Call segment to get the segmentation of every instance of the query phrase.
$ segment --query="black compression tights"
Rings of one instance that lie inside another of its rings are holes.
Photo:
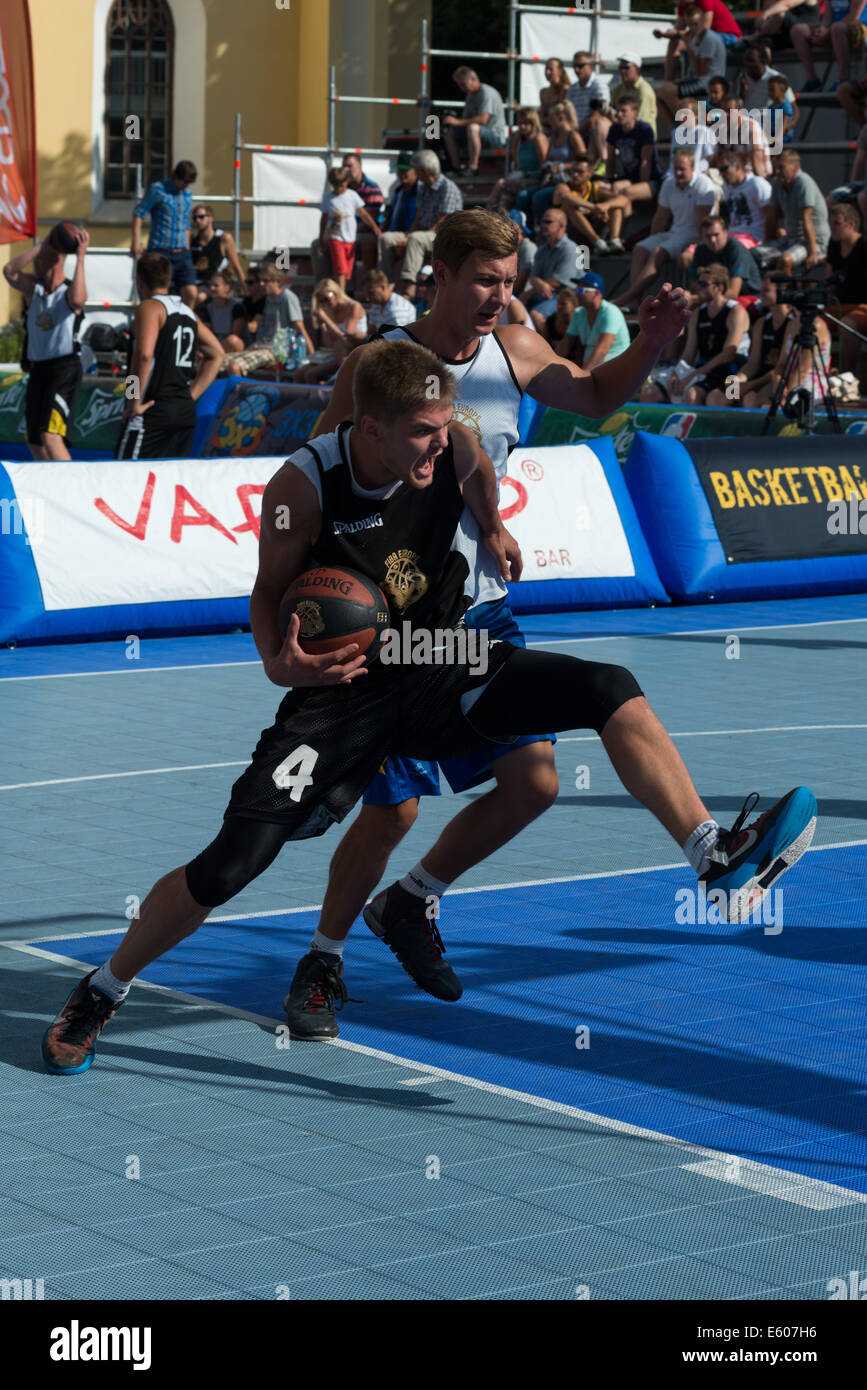
[[[480,697],[465,709],[468,722],[488,738],[530,734],[542,729],[554,732],[584,727],[600,733],[609,719],[626,701],[643,694],[634,677],[625,667],[581,660],[555,653],[518,649],[503,666]]]

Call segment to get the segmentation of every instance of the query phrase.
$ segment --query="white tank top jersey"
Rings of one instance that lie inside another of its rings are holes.
[[[503,348],[493,332],[480,337],[478,349],[471,358],[461,362],[440,358],[461,386],[454,407],[454,419],[471,430],[492,461],[498,484],[505,475],[510,451],[518,443],[518,413],[523,394]],[[469,570],[466,592],[472,607],[504,597],[507,592],[494,559],[481,541],[477,521],[466,506],[452,546],[466,557]],[[418,341],[402,328],[395,328],[382,335],[386,338]]]
[[[47,292],[40,282],[36,284],[27,313],[27,354],[33,362],[50,360],[72,354],[76,349],[76,331],[79,322],[78,313],[69,306],[67,298],[68,283],[65,281],[52,292]]]

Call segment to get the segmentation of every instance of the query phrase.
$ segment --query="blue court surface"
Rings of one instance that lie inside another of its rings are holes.
[[[280,1003],[316,924],[330,858],[342,831],[286,847],[269,870],[147,971],[101,1039],[94,1069],[80,1077],[51,1078],[40,1067],[39,1037],[84,968],[106,960],[151,883],[213,839],[232,783],[280,698],[262,674],[249,633],[144,641],[134,660],[121,641],[0,652],[5,727],[0,793],[4,893],[0,931],[0,1278],[44,1278],[46,1299],[252,1299],[827,1300],[830,1281],[867,1269],[867,815],[863,678],[867,633],[867,596],[771,603],[535,616],[522,621],[530,643],[631,667],[678,746],[712,815],[729,826],[752,790],[761,792],[761,811],[798,782],[814,788],[821,812],[813,847],[777,890],[762,921],[730,926],[706,911],[678,847],[619,783],[595,734],[563,734],[557,744],[559,801],[516,840],[469,871],[443,900],[440,927],[465,995],[453,1005],[423,995],[360,921],[345,955],[348,993],[336,1044],[287,1042]],[[417,823],[393,857],[389,879],[414,864],[453,815],[485,789],[425,800]]]

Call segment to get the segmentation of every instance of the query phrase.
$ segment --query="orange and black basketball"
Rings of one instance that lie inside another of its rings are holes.
[[[302,573],[288,588],[281,603],[278,619],[281,635],[285,636],[292,614],[297,613],[300,621],[299,644],[307,654],[316,655],[334,651],[350,644],[357,644],[357,655],[364,654],[368,665],[375,659],[390,620],[388,605],[380,588],[364,575],[352,569],[320,567]]]
[[[78,240],[76,234],[80,229],[79,224],[72,221],[62,221],[55,225],[49,234],[48,241],[53,249],[65,255],[76,251]]]

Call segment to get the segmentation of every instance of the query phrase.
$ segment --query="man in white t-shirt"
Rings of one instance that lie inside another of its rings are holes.
[[[650,235],[638,243],[633,252],[630,281],[625,291],[611,301],[623,309],[634,307],[661,271],[667,260],[675,260],[686,247],[699,240],[699,228],[701,221],[708,212],[716,210],[717,196],[715,186],[706,175],[695,173],[693,151],[685,149],[678,151],[673,160],[673,177],[664,179],[659,195],[658,206],[652,222]]]
[[[368,328],[372,333],[386,327],[401,327],[416,320],[416,305],[407,298],[396,293],[393,285],[383,271],[376,269],[368,272],[364,280],[363,293],[363,300],[368,306],[367,310]]]
[[[319,242],[320,250],[324,253],[327,247],[331,259],[332,273],[341,290],[345,292],[347,280],[352,278],[355,262],[358,217],[378,238],[382,235],[381,230],[365,208],[363,200],[350,186],[350,172],[344,168],[333,168],[327,176],[332,191],[324,193],[321,208]]]
[[[723,198],[727,206],[728,227],[729,235],[742,242],[748,250],[763,243],[765,236],[765,222],[764,211],[771,201],[772,187],[768,180],[746,171],[744,155],[737,151],[727,151],[719,164],[724,183]]]

